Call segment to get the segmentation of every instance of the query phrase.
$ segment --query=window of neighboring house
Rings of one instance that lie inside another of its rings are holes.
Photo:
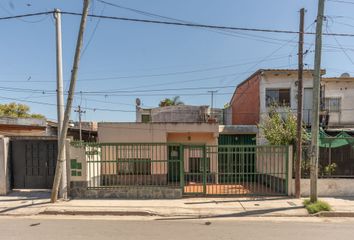
[[[325,109],[329,111],[330,112],[339,112],[340,110],[340,108],[341,98],[337,97],[327,97],[329,98],[325,98]]]
[[[142,117],[142,121],[143,123],[147,123],[151,122],[151,115],[145,114],[143,114]]]
[[[121,161],[123,162],[119,162],[119,159],[117,165],[118,171],[117,169],[117,174],[126,175],[151,175],[151,159],[125,159]]]
[[[273,105],[278,106],[290,106],[290,89],[266,89],[266,106],[268,106],[268,107]]]
[[[189,164],[190,172],[193,173],[200,173],[204,172],[204,169],[203,158],[197,157],[190,157],[189,160]],[[209,172],[210,170],[210,158],[206,158],[206,172]]]

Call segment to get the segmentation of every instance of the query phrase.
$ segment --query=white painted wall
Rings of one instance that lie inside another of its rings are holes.
[[[318,196],[321,197],[343,197],[354,196],[354,179],[338,179],[331,178],[327,179],[318,179]],[[308,197],[310,194],[310,179],[301,179],[301,196],[304,197]],[[288,191],[292,194],[290,195],[295,195],[295,181],[296,180],[292,179],[291,189]]]
[[[267,112],[266,102],[266,98],[265,94],[267,88],[290,88],[290,106],[295,112],[297,109],[297,87],[296,83],[298,79],[297,73],[293,72],[289,72],[283,71],[285,72],[279,74],[277,70],[276,72],[263,72],[260,83],[260,112],[262,113]],[[304,88],[312,88],[313,84],[313,77],[311,73],[305,72],[303,79],[303,84]]]
[[[323,83],[325,86],[325,97],[341,97],[341,112],[331,112],[329,120],[329,126],[337,126],[354,125],[354,78],[327,78],[323,79]]]
[[[9,146],[9,138],[5,138],[1,136],[0,137],[0,195],[6,195],[10,190],[10,185],[8,160],[9,158],[8,159],[9,150],[8,152]]]
[[[296,84],[298,80],[298,76],[296,71],[289,71],[283,70],[285,71],[266,71],[262,73],[260,84],[260,124],[265,117],[269,109],[266,105],[266,89],[286,88],[290,88],[290,107],[293,112],[297,112],[297,90],[298,88]],[[305,70],[303,77],[303,88],[312,88],[313,84],[313,77],[311,72]],[[260,132],[257,138],[257,144],[266,144],[266,141]],[[312,99],[304,99],[307,103],[307,105],[312,105]],[[283,108],[279,108],[280,113],[286,110]],[[304,110],[304,116],[306,113]]]

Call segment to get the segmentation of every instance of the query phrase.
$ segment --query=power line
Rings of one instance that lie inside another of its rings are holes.
[[[13,98],[0,96],[1,99],[5,99],[13,101],[24,102],[36,104],[42,105],[53,106],[57,106],[57,104],[55,104],[43,102],[34,101],[22,99],[17,98]],[[117,112],[136,112],[132,110],[115,109],[99,108],[83,108],[82,106],[82,109],[91,110],[95,112],[96,111],[100,111]]]
[[[354,2],[349,1],[335,0],[329,0],[327,1],[338,3],[350,4],[354,5]]]
[[[131,18],[112,16],[89,14],[90,17],[106,19],[125,21],[138,22],[155,24],[170,25],[178,26],[195,27],[203,28],[218,29],[234,30],[241,31],[265,32],[271,33],[294,34],[298,34],[298,31],[287,30],[267,29],[256,28],[234,27],[228,26],[212,25],[202,24],[186,23],[167,21],[150,20],[146,19]],[[322,35],[333,36],[350,37],[354,37],[354,34],[348,33],[325,33]],[[67,12],[63,11],[62,14],[77,16],[81,16],[80,13],[71,12]],[[315,32],[304,32],[304,34],[315,35]]]
[[[14,15],[5,17],[0,17],[0,20],[18,19],[20,18],[31,17],[35,16],[44,15],[52,14],[55,12],[53,11],[48,11],[44,12],[40,12],[27,14],[18,15]]]
[[[157,24],[170,25],[180,26],[193,27],[203,28],[218,29],[231,30],[244,31],[263,32],[272,33],[293,34],[297,34],[300,32],[296,31],[288,30],[268,29],[254,28],[236,27],[216,25],[186,23],[167,21],[162,21],[143,19],[112,16],[102,15],[90,14],[87,16],[94,18],[98,18],[115,20],[126,21],[137,22]],[[35,16],[51,14],[54,12],[52,11],[47,11],[45,12],[41,12],[28,14],[16,15],[4,17],[0,17],[0,20],[5,20]],[[354,34],[348,33],[323,33],[324,36],[333,36],[350,37],[354,37]],[[77,13],[73,12],[63,11],[62,14],[77,16],[81,16],[81,13]],[[304,32],[304,34],[315,35],[315,32]]]

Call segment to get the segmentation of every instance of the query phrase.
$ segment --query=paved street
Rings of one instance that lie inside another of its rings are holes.
[[[128,220],[124,221],[117,218],[100,220],[72,219],[43,219],[39,218],[35,219],[17,218],[0,218],[0,225],[1,239],[7,240],[16,239],[38,240],[45,239],[49,239],[53,240],[58,239],[83,239],[87,240],[96,239],[122,239],[127,240],[152,239],[156,240],[175,239],[241,239],[245,240],[252,239],[273,240],[277,239],[296,240],[317,239],[326,240],[341,239],[339,240],[353,239],[354,233],[354,221],[342,219],[328,220],[323,219],[314,221],[305,219],[298,221],[293,221],[289,219],[285,221],[264,219],[246,220],[239,219],[181,220]]]

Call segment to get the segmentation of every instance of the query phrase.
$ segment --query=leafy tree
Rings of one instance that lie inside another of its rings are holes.
[[[174,98],[170,99],[171,98],[166,98],[160,101],[159,106],[162,107],[169,106],[184,105],[184,101],[183,103],[180,99],[180,96],[175,96]]]
[[[265,119],[258,126],[262,131],[265,137],[271,145],[288,145],[295,144],[297,139],[297,118],[295,114],[291,112],[290,108],[286,108],[285,115],[282,116],[281,113],[277,112],[276,107],[272,107],[269,112]],[[305,142],[309,139],[309,136],[305,129],[306,128],[302,128],[302,141]]]
[[[46,117],[40,114],[31,114],[30,111],[30,107],[24,104],[16,103],[12,102],[14,103],[4,104],[0,104],[0,116],[10,117],[21,118],[34,118],[43,119]]]

